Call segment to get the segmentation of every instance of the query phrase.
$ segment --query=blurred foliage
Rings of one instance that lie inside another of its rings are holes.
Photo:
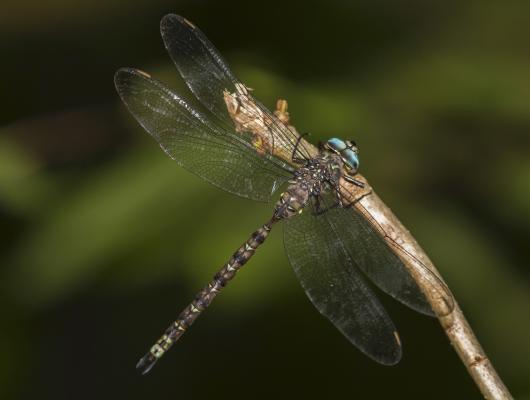
[[[270,3],[198,1],[80,1],[16,2],[7,0],[0,15],[0,94],[0,161],[1,263],[0,398],[156,398],[160,397],[215,398],[481,398],[435,320],[424,318],[381,296],[399,328],[406,349],[403,361],[395,368],[380,367],[364,357],[312,308],[289,268],[278,230],[200,321],[148,377],[137,376],[133,365],[151,343],[246,237],[270,215],[271,205],[254,203],[223,193],[175,166],[133,120],[118,99],[111,81],[115,70],[122,66],[139,66],[189,96],[163,48],[158,31],[159,19],[171,11],[193,20],[218,47],[244,82],[269,106],[279,97],[288,98],[295,125],[315,142],[330,136],[353,137],[361,147],[362,172],[427,250],[454,291],[484,347],[517,399],[530,398],[529,239],[530,235],[530,59],[528,49],[530,3],[513,0],[504,2],[343,1]]]

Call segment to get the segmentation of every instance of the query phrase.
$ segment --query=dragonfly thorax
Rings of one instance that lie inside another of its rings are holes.
[[[343,170],[343,162],[339,156],[335,154],[327,152],[323,152],[318,157],[308,160],[305,165],[300,168],[295,172],[294,179],[290,181],[290,184],[280,198],[276,205],[274,214],[277,219],[287,219],[301,212],[308,203],[311,197],[317,197],[321,194],[333,189],[337,186]]]

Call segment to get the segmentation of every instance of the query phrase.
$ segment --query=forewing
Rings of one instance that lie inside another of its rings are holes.
[[[184,80],[199,101],[227,126],[236,127],[239,132],[248,134],[242,136],[255,146],[257,135],[261,141],[261,150],[290,161],[293,154],[297,158],[307,159],[311,157],[311,148],[303,141],[296,147],[299,135],[294,129],[284,124],[264,106],[250,95],[249,89],[235,77],[228,66],[214,46],[198,28],[181,16],[170,14],[164,17],[161,22],[161,33],[167,50]],[[234,116],[229,114],[226,102],[226,94],[232,95],[232,100],[237,103],[237,111],[242,120],[235,124]]]
[[[292,168],[285,163],[266,155],[260,155],[246,142],[237,135],[219,127],[204,115],[193,109],[181,98],[161,83],[155,80],[145,73],[132,69],[120,69],[115,76],[115,85],[120,96],[130,111],[137,120],[158,142],[163,150],[172,158],[185,168],[220,188],[243,197],[261,201],[268,201],[272,193],[284,182],[292,176]]]
[[[285,222],[284,241],[289,260],[307,295],[318,310],[325,316],[357,347],[374,360],[386,365],[396,364],[401,358],[401,345],[394,325],[373,292],[366,284],[354,261],[347,250],[347,245],[328,219],[329,214],[343,214],[343,209],[333,208],[319,215],[312,214],[309,209]]]

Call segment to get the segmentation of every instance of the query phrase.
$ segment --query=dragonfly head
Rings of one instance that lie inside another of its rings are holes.
[[[348,174],[353,175],[357,172],[359,166],[358,149],[354,141],[344,140],[336,138],[329,138],[326,143],[324,147],[328,150],[340,156],[343,162],[345,167]]]

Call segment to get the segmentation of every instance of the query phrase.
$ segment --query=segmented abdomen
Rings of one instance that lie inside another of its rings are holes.
[[[263,226],[252,234],[248,240],[234,253],[230,259],[214,277],[212,281],[199,292],[194,299],[180,314],[177,319],[165,332],[145,356],[138,363],[137,368],[141,369],[143,373],[147,373],[158,359],[172,346],[193,323],[203,310],[207,308],[222,288],[234,277],[236,273],[254,254],[256,249],[265,241],[269,234],[273,220]]]

